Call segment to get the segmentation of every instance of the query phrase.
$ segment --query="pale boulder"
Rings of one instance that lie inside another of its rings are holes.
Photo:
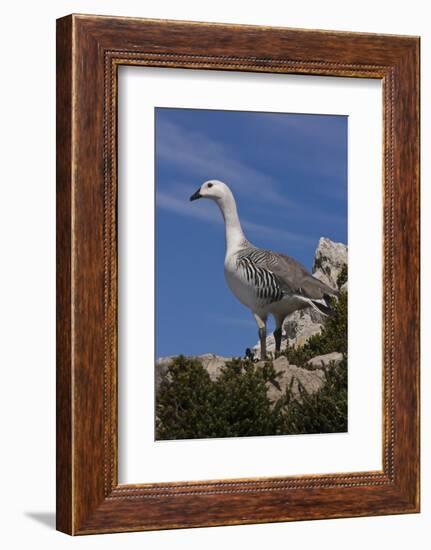
[[[327,354],[314,357],[307,362],[307,365],[315,369],[320,369],[325,368],[331,366],[335,366],[339,364],[343,359],[343,354],[338,352],[333,352]]]
[[[336,243],[325,237],[321,237],[316,249],[313,267],[313,276],[325,283],[334,289],[338,289],[337,283],[337,279],[343,268],[348,262],[348,250],[346,245],[342,243]]]
[[[325,382],[325,376],[322,370],[309,370],[289,364],[286,358],[282,356],[273,361],[274,370],[280,374],[274,380],[267,383],[267,395],[272,402],[276,401],[285,394],[287,388],[292,384],[291,389],[293,396],[300,397],[300,384],[304,388],[307,393],[312,394],[320,390],[323,386]]]

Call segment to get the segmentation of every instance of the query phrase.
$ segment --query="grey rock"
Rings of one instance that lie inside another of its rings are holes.
[[[162,357],[156,360],[155,371],[155,382],[156,388],[158,388],[160,384],[163,377],[166,373],[175,356],[165,356],[167,357]]]
[[[321,369],[332,365],[335,366],[341,362],[343,358],[343,354],[338,352],[334,352],[314,357],[307,362],[307,365],[316,369]]]
[[[348,261],[348,249],[346,245],[342,243],[336,243],[325,237],[321,237],[316,249],[313,267],[313,275],[317,278],[331,287],[337,290],[337,279],[343,267]]]
[[[325,318],[323,314],[312,308],[307,308],[307,309],[296,311],[286,318],[283,327],[286,336],[286,340],[290,346],[299,347],[303,346],[308,340],[312,336],[320,333],[322,329]]]
[[[287,388],[292,384],[291,389],[292,393],[296,398],[300,397],[300,385],[302,385],[306,392],[310,394],[314,393],[323,387],[325,380],[325,376],[322,370],[309,370],[289,364],[285,357],[280,357],[273,362],[274,369],[280,374],[274,380],[267,383],[267,395],[272,402],[276,401],[285,394]]]
[[[283,356],[281,356],[279,357],[273,361],[273,365],[276,370],[283,369],[285,369],[288,365],[289,367],[289,362],[287,358]]]
[[[209,374],[211,379],[213,380],[217,379],[220,374],[222,368],[226,362],[231,360],[233,358],[225,357],[213,354],[207,353],[209,354],[205,354],[195,357],[201,361],[202,365],[207,371]]]

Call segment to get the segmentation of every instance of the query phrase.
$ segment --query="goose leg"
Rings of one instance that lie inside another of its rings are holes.
[[[260,343],[261,355],[261,360],[267,359],[266,358],[266,318],[263,318],[256,314],[254,314],[255,319],[259,329],[258,331]]]
[[[280,352],[281,347],[282,329],[281,327],[277,327],[273,333],[275,341],[275,352],[277,356]]]
[[[276,322],[276,328],[273,334],[274,335],[275,345],[275,351],[276,357],[280,352],[281,348],[282,330],[282,326],[284,318],[275,318]]]

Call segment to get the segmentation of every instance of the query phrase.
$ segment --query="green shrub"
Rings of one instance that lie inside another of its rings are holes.
[[[162,379],[157,397],[156,412],[156,439],[183,439],[215,437],[234,437],[263,435],[281,433],[283,421],[280,407],[273,407],[267,396],[266,383],[277,376],[271,363],[259,368],[250,361],[238,359],[227,362],[217,380],[212,381],[206,371],[198,361],[181,356],[176,358]]]
[[[177,439],[207,437],[209,420],[212,418],[213,386],[208,373],[196,359],[179,356],[173,362],[163,376],[156,397],[156,439]]]
[[[338,366],[329,366],[324,371],[326,380],[324,386],[317,392],[313,394],[308,394],[303,387],[299,386],[300,396],[296,398],[289,387],[285,396],[285,410],[283,430],[284,434],[338,433],[347,431],[347,362],[345,358]]]

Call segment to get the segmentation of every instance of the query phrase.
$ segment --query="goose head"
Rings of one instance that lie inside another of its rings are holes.
[[[221,181],[217,180],[209,180],[204,182],[198,190],[190,197],[190,202],[201,198],[205,198],[214,200],[221,203],[224,199],[232,197],[232,192],[226,184]]]

